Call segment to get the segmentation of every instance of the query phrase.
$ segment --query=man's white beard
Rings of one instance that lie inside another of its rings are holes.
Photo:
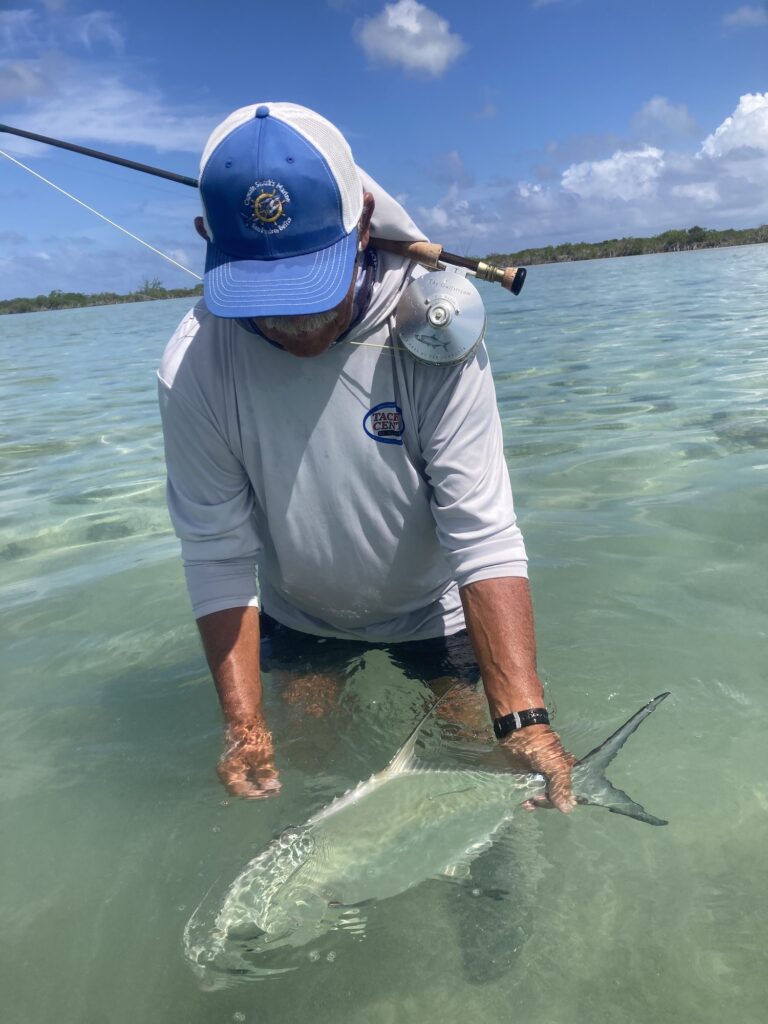
[[[338,316],[338,310],[334,308],[327,311],[318,313],[292,316],[274,316],[259,318],[259,325],[268,332],[274,331],[292,337],[313,333],[327,326]]]

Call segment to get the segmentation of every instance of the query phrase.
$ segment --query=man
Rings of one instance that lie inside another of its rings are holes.
[[[515,520],[490,367],[483,346],[461,366],[442,367],[419,364],[394,340],[391,317],[408,282],[424,270],[370,246],[372,222],[382,238],[422,238],[401,207],[356,167],[346,141],[334,126],[307,108],[281,102],[240,108],[215,129],[202,155],[200,185],[204,214],[195,224],[207,243],[204,300],[184,318],[167,348],[158,374],[168,473],[168,509],[181,542],[188,588],[228,731],[218,774],[232,792],[249,798],[269,795],[279,788],[270,732],[264,718],[259,670],[260,630],[310,652],[326,641],[383,647],[427,681],[441,674],[482,681],[497,733],[516,766],[545,774],[550,804],[567,813],[573,806],[569,774],[573,761],[549,726],[535,662],[535,643],[524,546]]]

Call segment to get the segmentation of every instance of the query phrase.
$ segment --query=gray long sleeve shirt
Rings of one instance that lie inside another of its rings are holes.
[[[390,320],[399,297],[416,268],[393,256],[381,255],[367,310],[348,335],[319,358],[297,359],[231,320],[212,316],[201,301],[182,321],[167,348],[158,374],[168,476],[168,506],[182,549],[189,592],[196,617],[226,608],[259,604],[278,621],[310,634],[380,641],[406,640],[452,634],[464,626],[458,587],[486,578],[528,575],[525,548],[515,518],[490,365],[483,345],[463,366],[435,367],[418,363],[395,341]]]

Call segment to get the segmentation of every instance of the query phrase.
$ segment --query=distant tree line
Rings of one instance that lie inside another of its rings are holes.
[[[686,229],[670,230],[648,238],[628,237],[593,243],[580,242],[528,249],[506,254],[491,254],[485,258],[487,262],[500,265],[530,265],[648,254],[664,252],[676,252],[751,244],[768,243],[768,224],[756,228],[742,229],[711,230],[696,226]]]
[[[87,294],[54,290],[47,295],[40,295],[30,298],[16,298],[8,300],[0,300],[0,314],[8,314],[32,312],[149,301],[153,300],[202,295],[202,284],[189,289],[165,289],[158,278],[144,280],[136,290],[127,294],[118,294],[110,292]]]
[[[581,242],[527,249],[507,254],[496,253],[483,257],[488,262],[499,265],[530,265],[702,249],[753,244],[768,243],[768,224],[756,228],[713,230],[695,226],[688,229],[670,230],[651,237],[628,237],[593,243]],[[202,296],[202,284],[189,289],[165,289],[158,278],[145,280],[135,291],[124,295],[108,292],[85,294],[58,290],[31,298],[18,298],[0,301],[0,314],[20,313],[137,302],[180,297]]]

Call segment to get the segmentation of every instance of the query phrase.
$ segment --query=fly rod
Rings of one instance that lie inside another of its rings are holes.
[[[372,237],[371,244],[374,248],[408,258],[435,270],[445,264],[460,267],[469,271],[480,279],[496,283],[516,295],[520,293],[526,278],[526,269],[521,267],[498,267],[483,261],[447,252],[441,245],[425,241],[413,242]],[[142,172],[196,188],[200,187],[198,179],[65,141],[6,125],[0,123],[0,131]]]
[[[197,179],[138,162],[133,161],[97,150],[42,135],[6,125],[0,123],[0,131],[81,154],[87,156],[167,179],[196,188],[199,186]]]

